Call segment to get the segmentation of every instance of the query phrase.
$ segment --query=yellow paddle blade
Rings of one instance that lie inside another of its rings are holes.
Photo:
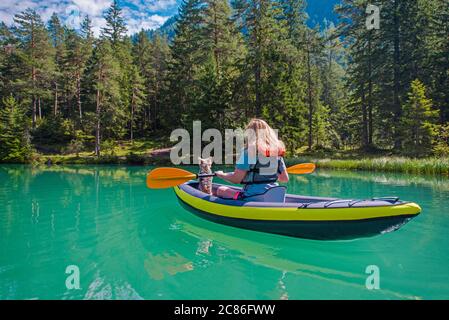
[[[298,164],[287,168],[287,172],[290,174],[308,174],[314,172],[315,168],[316,168],[315,164],[311,163],[304,163],[302,164]]]
[[[165,167],[160,167],[162,168],[157,168],[149,172],[147,176],[146,183],[148,188],[155,189],[159,189],[173,187],[179,185],[188,181],[196,178],[196,174],[190,172],[182,169]]]

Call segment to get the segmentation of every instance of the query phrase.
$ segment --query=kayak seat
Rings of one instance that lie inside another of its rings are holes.
[[[244,200],[250,202],[250,201],[261,202],[281,202],[281,203],[285,202],[286,191],[286,187],[284,186],[275,186],[277,187],[273,187],[266,191],[262,194],[252,195],[254,196],[245,197]]]

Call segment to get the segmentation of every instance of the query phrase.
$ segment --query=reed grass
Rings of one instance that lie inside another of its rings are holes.
[[[437,158],[417,158],[395,157],[380,157],[378,158],[346,159],[309,159],[317,164],[317,168],[327,168],[347,170],[363,170],[370,171],[393,172],[398,172],[414,174],[449,175],[449,157]]]

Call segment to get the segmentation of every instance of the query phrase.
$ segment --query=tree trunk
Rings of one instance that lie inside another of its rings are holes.
[[[135,94],[133,89],[131,104],[131,114],[130,131],[130,138],[131,142],[133,142],[134,136],[133,126],[134,124],[134,113],[135,109],[134,105],[135,101]]]
[[[58,111],[58,85],[56,81],[55,83],[55,93],[54,110],[54,116],[56,116]]]
[[[33,89],[32,106],[32,125],[34,129],[36,127],[37,113],[37,99],[35,95],[36,87],[36,70],[34,66],[32,68],[32,85]]]
[[[33,94],[32,103],[32,125],[34,129],[36,127],[37,109],[37,105],[35,96]]]
[[[77,73],[76,78],[76,89],[77,101],[79,116],[80,123],[82,123],[83,114],[82,113],[81,96],[81,82],[80,75],[81,74]]]
[[[362,116],[362,131],[363,147],[366,148],[369,146],[369,133],[368,116],[366,100],[365,89],[364,85],[362,82],[361,92],[361,96]]]
[[[262,109],[261,94],[261,67],[259,62],[256,62],[255,66],[254,66],[255,86],[255,115],[256,117],[260,117]]]
[[[373,145],[373,111],[372,94],[373,89],[372,72],[372,41],[371,37],[372,31],[369,31],[368,38],[368,120],[367,141],[367,146],[370,147]]]
[[[36,116],[37,118],[36,111],[36,95],[35,97],[36,89],[36,69],[34,65],[33,64],[31,73],[32,77],[32,87],[33,91],[32,104],[32,125],[34,129],[36,126]],[[31,54],[34,64],[34,55],[35,41],[34,28],[34,24],[32,21],[31,26]]]
[[[39,117],[40,121],[42,118],[42,114],[41,103],[41,99],[39,96],[38,101],[38,109]]]
[[[100,118],[101,114],[100,95],[100,92],[97,88],[96,99],[96,116],[97,118],[95,132],[96,130],[95,143],[95,154],[98,158],[100,155],[100,136],[101,122]]]
[[[211,4],[214,8],[214,42],[215,46],[214,51],[214,56],[216,67],[216,73],[217,79],[220,79],[220,73],[221,75],[220,69],[220,65],[218,47],[218,40],[217,21],[217,16],[216,7],[215,9],[216,4],[212,2]]]
[[[401,134],[400,129],[398,125],[400,122],[400,118],[402,114],[400,99],[400,67],[401,62],[400,53],[400,32],[399,3],[400,0],[394,0],[394,54],[393,58],[394,82],[393,94],[394,112],[394,121],[395,125],[394,136],[394,149],[400,149],[402,144]]]
[[[312,134],[313,126],[313,98],[312,85],[313,87],[312,81],[310,52],[310,48],[308,43],[307,45],[306,53],[307,57],[307,73],[308,95],[308,103],[309,107],[308,118],[308,150],[310,151],[312,150],[313,140],[313,132]]]

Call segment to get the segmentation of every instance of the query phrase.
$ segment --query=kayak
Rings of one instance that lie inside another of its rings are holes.
[[[255,201],[250,198],[240,200],[224,199],[201,192],[196,181],[190,181],[173,188],[181,206],[200,217],[210,221],[234,227],[300,238],[322,240],[341,240],[368,237],[397,230],[422,212],[420,206],[412,202],[403,201],[396,197],[390,197],[367,199],[342,199],[293,195],[287,194],[281,200],[269,201]],[[221,184],[213,184],[214,191]],[[238,191],[242,188],[233,187]]]

